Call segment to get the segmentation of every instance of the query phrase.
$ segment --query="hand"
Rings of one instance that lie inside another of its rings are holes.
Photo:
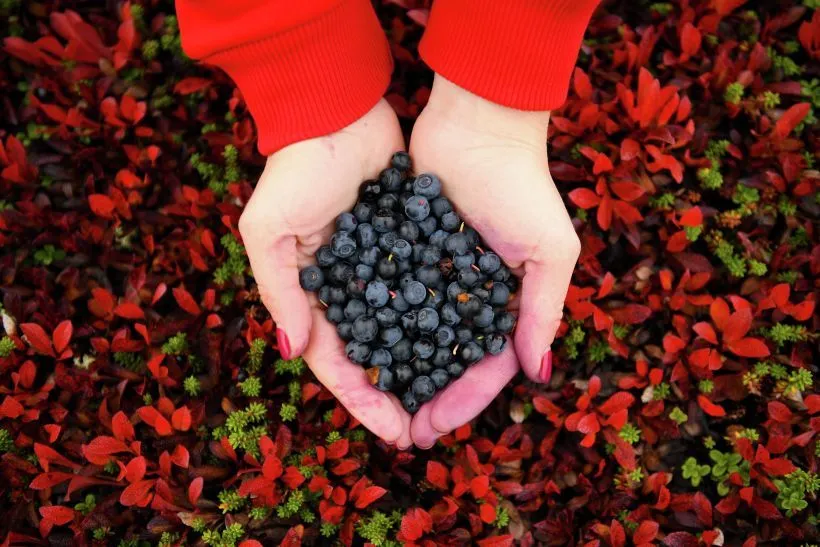
[[[509,344],[499,356],[488,356],[421,408],[413,418],[411,429],[413,441],[421,448],[431,447],[437,438],[468,422],[484,409],[517,372],[519,365],[530,379],[537,382],[548,382],[552,369],[551,345],[561,321],[564,300],[580,249],[580,243],[567,212],[548,170],[546,143],[549,112],[526,112],[504,107],[483,99],[436,75],[429,102],[415,124],[409,149],[417,173],[428,171],[437,174],[444,183],[444,191],[464,220],[479,232],[484,240],[522,279],[518,320],[514,337],[514,350]]]
[[[346,357],[343,344],[315,296],[307,293],[300,287],[298,276],[300,268],[313,263],[316,250],[331,237],[337,215],[351,208],[356,201],[359,186],[363,180],[376,177],[393,153],[405,147],[396,115],[385,101],[381,101],[359,120],[333,134],[292,144],[271,155],[238,224],[262,300],[277,324],[277,340],[282,357],[288,359],[302,355],[320,382],[327,387],[357,420],[385,441],[406,448],[412,444],[409,434],[410,417],[395,396],[380,392],[371,386],[362,367],[351,362]]]

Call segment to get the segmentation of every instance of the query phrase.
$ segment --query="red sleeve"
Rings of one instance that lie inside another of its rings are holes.
[[[184,50],[189,56],[217,66],[226,71],[240,89],[257,125],[260,153],[268,155],[289,144],[336,131],[354,122],[374,106],[386,90],[392,69],[389,47],[369,0],[175,0]]]
[[[561,105],[565,100],[571,75],[586,27],[599,0],[513,0],[501,2],[496,0],[435,0],[420,48],[421,56],[433,70],[449,80],[475,94],[499,104],[523,110],[551,110]]]

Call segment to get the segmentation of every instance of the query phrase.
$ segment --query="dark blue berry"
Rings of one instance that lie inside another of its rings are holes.
[[[332,252],[329,245],[322,245],[317,251],[315,255],[317,262],[318,266],[323,268],[327,268],[331,266],[336,263],[338,259]]]
[[[453,231],[457,230],[461,223],[461,219],[456,212],[452,211],[444,214],[441,218],[440,224],[442,228],[449,231]]]
[[[401,363],[410,361],[413,355],[412,352],[412,344],[410,340],[406,338],[402,338],[390,348],[390,351],[394,361]]]
[[[419,229],[424,236],[428,237],[436,230],[438,225],[436,220],[433,216],[428,216],[427,218],[419,222],[418,221],[418,225]]]
[[[361,263],[372,267],[376,265],[381,255],[380,248],[373,246],[366,248],[360,248],[358,252],[358,256]]]
[[[334,255],[340,258],[347,258],[351,256],[356,252],[357,246],[356,242],[348,232],[336,232],[331,236],[330,247]]]
[[[484,273],[490,275],[496,272],[502,265],[500,258],[495,253],[487,252],[479,257],[478,264],[479,269]]]
[[[392,325],[383,328],[379,333],[379,341],[383,347],[391,348],[402,339],[403,333],[401,328],[396,325]]]
[[[412,382],[412,392],[418,402],[423,403],[429,401],[435,394],[436,389],[435,385],[429,376],[419,376]]]
[[[366,301],[369,306],[378,308],[386,305],[390,297],[387,286],[383,283],[379,281],[371,281],[367,286],[365,293],[365,297]]]
[[[453,357],[452,351],[446,347],[438,347],[435,351],[431,360],[432,364],[437,367],[444,367],[452,361]]]
[[[443,369],[434,369],[429,375],[430,378],[438,391],[444,389],[449,382],[450,378],[448,373]]]
[[[447,298],[449,302],[453,303],[457,302],[459,295],[467,293],[465,289],[455,281],[453,281],[448,285],[446,290]]]
[[[494,281],[505,282],[509,280],[511,276],[511,273],[509,269],[503,266],[495,272],[491,276]]]
[[[448,364],[445,369],[448,374],[451,378],[458,378],[462,376],[464,372],[464,366],[457,362]]]
[[[427,246],[421,256],[421,263],[428,266],[437,264],[441,259],[441,248],[433,244]]]
[[[371,224],[376,231],[380,233],[384,233],[392,231],[396,228],[397,222],[392,210],[386,209],[379,209],[374,214],[371,220]]]
[[[418,329],[422,332],[431,332],[437,328],[439,324],[439,317],[437,311],[432,308],[422,308],[418,313]]]
[[[397,192],[401,189],[402,183],[402,178],[400,170],[394,167],[391,167],[383,170],[380,174],[380,181],[385,190],[389,192]]]
[[[331,287],[328,285],[323,285],[318,292],[318,299],[325,304],[330,304],[329,300]]]
[[[349,321],[353,321],[359,317],[365,314],[367,310],[366,305],[363,301],[356,299],[351,299],[346,305],[344,309],[345,318]]]
[[[413,249],[411,255],[411,260],[415,263],[421,262],[421,258],[427,247],[427,245],[423,243],[417,243],[413,245]]]
[[[378,239],[378,234],[370,223],[364,223],[358,225],[356,229],[356,236],[358,247],[361,248],[371,247],[375,245]]]
[[[441,322],[452,327],[456,325],[461,322],[461,317],[456,310],[452,303],[448,302],[442,305],[440,313]]]
[[[401,326],[407,334],[414,332],[417,328],[417,313],[415,310],[411,310],[401,315],[400,322]]]
[[[376,266],[376,271],[380,277],[387,279],[395,277],[398,272],[398,265],[396,261],[392,257],[388,256],[380,259]]]
[[[459,344],[464,344],[472,340],[473,336],[473,332],[469,327],[462,325],[454,328],[456,339]]]
[[[506,339],[502,334],[496,333],[492,333],[485,336],[484,342],[484,346],[487,352],[492,355],[496,355],[500,354],[503,350],[505,345]]]
[[[459,348],[459,355],[461,360],[468,365],[477,362],[483,358],[484,352],[480,346],[475,341],[470,341]]]
[[[398,196],[393,193],[388,193],[381,196],[376,203],[379,209],[395,210],[398,204],[399,200]]]
[[[402,313],[407,311],[410,307],[409,303],[406,300],[401,292],[396,292],[394,296],[391,299],[390,307],[398,312]]]
[[[395,380],[398,385],[405,385],[412,381],[415,375],[413,370],[407,363],[403,363],[391,366],[394,373]]]
[[[381,348],[376,348],[378,349],[372,350],[369,361],[372,366],[384,366],[386,367],[392,365],[392,357],[390,353],[387,349]]]
[[[513,330],[515,323],[515,317],[511,313],[507,312],[503,312],[496,315],[495,322],[495,326],[498,332],[504,334],[508,334]]]
[[[373,341],[379,332],[378,322],[373,318],[365,316],[360,316],[353,321],[353,333],[354,339],[360,342],[367,343]]]
[[[412,246],[406,240],[402,239],[397,239],[392,246],[391,251],[399,260],[405,260],[409,259],[412,251]]]
[[[352,323],[348,322],[341,322],[336,326],[337,333],[342,340],[346,342],[353,339],[352,328]]]
[[[359,298],[363,296],[367,283],[365,280],[353,277],[347,284],[346,289],[348,295],[353,298]]]
[[[326,311],[326,318],[331,322],[335,324],[341,323],[345,319],[344,310],[342,306],[338,304],[331,304]]]
[[[347,297],[346,293],[344,289],[340,287],[330,287],[328,298],[325,303],[332,304],[344,305],[347,301]]]
[[[385,366],[376,367],[375,371],[369,371],[368,374],[373,378],[375,378],[374,387],[379,390],[385,392],[393,389],[395,380],[393,371]]]
[[[404,409],[410,414],[415,414],[420,407],[420,403],[416,399],[411,391],[406,391],[402,397],[402,404]]]
[[[385,327],[396,325],[399,319],[399,314],[394,310],[388,307],[384,307],[376,309],[374,316],[378,322],[380,326]]]
[[[426,298],[423,303],[423,306],[431,308],[438,309],[441,307],[445,300],[445,295],[444,291],[438,290],[429,290]]]
[[[393,231],[381,234],[378,239],[378,245],[381,250],[385,253],[390,253],[393,246],[398,239],[397,233]]]
[[[362,263],[363,264],[358,264],[355,268],[355,273],[356,277],[362,280],[367,281],[371,281],[375,274],[373,267]]]
[[[415,306],[421,304],[425,299],[427,295],[427,291],[424,285],[418,281],[411,281],[402,291],[404,297],[408,304]]]
[[[371,352],[370,347],[366,344],[356,340],[352,340],[346,344],[345,352],[349,360],[357,364],[364,364],[368,361]]]
[[[374,208],[371,204],[362,202],[356,204],[353,210],[353,215],[355,216],[359,223],[369,222],[373,216]]]
[[[440,179],[435,175],[426,173],[417,176],[413,183],[413,192],[432,200],[440,195],[442,187]]]
[[[429,245],[438,247],[443,248],[447,239],[451,235],[449,232],[439,229],[430,235],[428,241]]]
[[[457,280],[460,285],[466,289],[473,287],[479,280],[479,274],[471,269],[465,269],[459,271],[457,275]]]
[[[436,348],[434,344],[430,340],[426,339],[421,339],[416,341],[413,345],[413,352],[418,358],[423,359],[429,359],[433,354]]]
[[[482,287],[480,286],[471,288],[470,292],[483,301],[488,301],[490,297],[490,292]]]
[[[468,247],[474,248],[479,245],[480,241],[479,235],[473,228],[465,226],[463,232],[468,243]]]
[[[483,328],[488,327],[493,324],[494,317],[494,313],[492,307],[488,305],[482,305],[478,313],[473,316],[473,324],[477,327]]]
[[[410,156],[405,152],[401,151],[393,154],[391,161],[391,166],[401,171],[407,171],[411,166],[411,160]]]
[[[410,364],[414,371],[417,376],[429,375],[429,374],[434,368],[430,361],[425,359],[414,359]]]
[[[354,267],[346,262],[337,262],[331,266],[328,278],[331,284],[341,287],[345,286],[348,282],[355,274]]]
[[[398,233],[401,238],[406,240],[410,242],[414,242],[419,239],[420,231],[418,226],[415,222],[409,221],[404,221],[399,226]]]
[[[461,232],[457,232],[449,235],[447,238],[444,245],[445,249],[452,255],[458,255],[467,252],[468,248],[468,244],[465,235]]]
[[[321,269],[317,266],[308,266],[300,271],[299,276],[300,285],[305,290],[314,292],[319,290],[324,285],[324,275]]]
[[[504,283],[498,282],[494,282],[490,291],[489,301],[492,306],[506,306],[509,300],[510,294],[510,290]]]
[[[453,266],[458,270],[466,270],[471,268],[475,263],[475,257],[474,253],[468,251],[464,254],[458,255],[453,258]]]
[[[445,197],[438,197],[431,201],[431,212],[436,218],[440,218],[444,215],[448,213],[453,211],[453,207],[449,200]]]
[[[481,308],[482,304],[481,300],[474,295],[467,293],[457,296],[456,309],[459,315],[464,318],[472,318]]]
[[[426,197],[419,195],[415,195],[407,200],[404,210],[407,217],[414,221],[418,222],[422,221],[429,216],[430,210],[430,204]]]
[[[350,233],[355,231],[358,224],[358,221],[355,216],[351,213],[346,212],[339,215],[336,220],[336,230],[342,232],[346,232]]]
[[[451,327],[446,325],[442,325],[437,328],[434,334],[434,340],[436,345],[440,347],[447,347],[451,345],[455,340],[455,332]]]
[[[426,286],[430,287],[438,285],[441,278],[441,273],[438,267],[425,265],[418,269],[417,274],[418,280]]]

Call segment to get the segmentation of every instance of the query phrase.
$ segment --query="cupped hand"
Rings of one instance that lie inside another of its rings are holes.
[[[363,180],[377,177],[395,151],[404,149],[403,139],[396,115],[383,99],[359,120],[333,134],[292,144],[271,155],[239,222],[239,227],[262,300],[277,324],[277,339],[281,355],[287,359],[302,355],[319,381],[328,388],[356,419],[386,442],[407,448],[411,443],[409,432],[410,418],[394,395],[381,392],[371,386],[362,367],[351,362],[346,357],[343,344],[315,296],[307,293],[300,287],[298,275],[301,268],[313,263],[316,250],[329,239],[334,229],[335,217],[352,207],[356,200],[359,186]]]
[[[522,279],[514,344],[508,345],[500,355],[486,357],[419,410],[413,418],[411,432],[414,443],[423,448],[432,446],[437,438],[464,424],[482,411],[521,368],[530,379],[537,382],[548,382],[552,369],[551,345],[561,321],[564,300],[580,249],[580,243],[565,207],[549,173],[546,146],[549,112],[525,112],[497,105],[472,94],[437,75],[429,101],[414,127],[410,145],[415,171],[436,173],[443,182],[444,193],[465,221],[479,232],[484,240]]]

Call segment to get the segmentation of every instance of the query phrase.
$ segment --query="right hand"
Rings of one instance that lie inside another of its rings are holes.
[[[325,319],[325,310],[314,295],[306,293],[301,287],[298,279],[300,269],[315,262],[314,253],[333,234],[336,216],[354,206],[362,180],[376,178],[394,152],[404,149],[403,136],[395,113],[383,99],[356,122],[332,134],[292,144],[271,155],[238,224],[262,300],[276,322],[279,351],[286,360],[302,355],[319,381],[328,388],[356,419],[385,441],[405,449],[411,445],[409,431],[410,417],[394,395],[381,392],[371,386],[363,368],[349,361],[334,326]]]

